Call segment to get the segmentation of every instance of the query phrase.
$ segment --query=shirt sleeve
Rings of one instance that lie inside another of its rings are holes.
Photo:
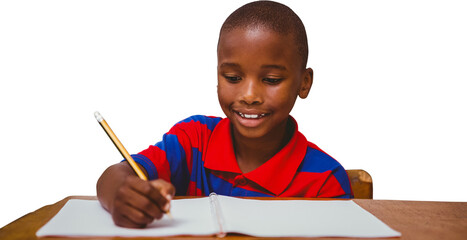
[[[318,197],[327,198],[354,198],[350,183],[347,173],[343,167],[339,164],[336,168],[333,169],[327,179],[322,186],[318,194]]]
[[[150,180],[159,178],[172,183],[175,186],[177,195],[184,195],[187,191],[191,176],[193,164],[193,156],[199,157],[203,154],[198,154],[203,149],[209,138],[211,130],[220,119],[220,118],[209,117],[199,115],[192,116],[175,124],[163,137],[161,141],[151,146],[137,154],[133,155],[135,161],[144,167],[148,174]]]

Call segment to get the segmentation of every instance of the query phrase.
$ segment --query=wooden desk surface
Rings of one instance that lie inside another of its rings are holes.
[[[402,233],[401,239],[467,239],[467,202],[435,202],[413,201],[378,200],[354,199],[356,203],[380,219],[392,228]],[[54,204],[45,206],[20,218],[0,229],[0,239],[37,239],[34,233],[57,213],[69,199],[96,199],[96,197],[82,196],[72,196],[64,199]],[[238,235],[228,235],[227,239],[259,239],[253,237]],[[89,239],[118,239],[116,238],[86,238]],[[62,239],[54,237],[55,238],[39,238],[42,239]],[[147,238],[135,238],[138,239],[149,239]],[[338,238],[341,239],[352,239],[350,238]],[[186,237],[176,237],[179,238],[188,238]],[[201,239],[199,236],[194,238]],[[323,238],[326,239],[335,239],[333,238]]]

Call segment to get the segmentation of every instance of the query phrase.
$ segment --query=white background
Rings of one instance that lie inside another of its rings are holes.
[[[163,134],[176,122],[194,114],[223,116],[217,101],[216,88],[216,47],[219,29],[226,16],[247,1],[119,1],[0,1],[0,227],[44,205],[53,203],[69,195],[95,195],[95,183],[104,169],[122,158],[94,118],[93,112],[99,110],[129,151],[135,153],[160,140]],[[464,165],[467,160],[467,30],[466,1],[418,1],[412,0],[372,1],[324,1],[285,1],[302,19],[308,31],[310,49],[309,66],[315,70],[314,84],[309,98],[298,101],[292,113],[306,137],[335,158],[347,169],[365,169],[373,176],[375,199],[429,200],[444,201],[467,201]]]

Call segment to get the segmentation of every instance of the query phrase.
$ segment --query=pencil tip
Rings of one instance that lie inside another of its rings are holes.
[[[174,219],[172,213],[171,215],[170,211],[167,211],[166,214],[170,220],[173,220]]]

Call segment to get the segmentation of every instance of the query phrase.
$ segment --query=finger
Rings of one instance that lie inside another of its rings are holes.
[[[168,198],[173,198],[174,195],[175,197],[175,187],[170,183],[162,179],[158,179],[150,182],[152,186],[160,191],[162,195],[167,197]]]
[[[138,210],[129,205],[124,202],[120,201],[116,201],[114,207],[112,210],[112,217],[116,225],[125,227],[138,228],[142,228],[153,221],[152,219],[146,216]]]
[[[141,191],[149,191],[153,188],[148,182],[140,179],[134,176],[125,179],[125,184],[117,190],[116,202],[118,201],[130,206],[138,210],[149,217],[151,219],[147,222],[153,222],[154,218],[158,219],[162,218],[163,214],[158,205],[154,202],[147,196],[141,193]],[[144,189],[139,191],[134,189]],[[130,215],[128,216],[132,219]]]
[[[122,208],[127,208],[122,211],[122,215],[132,222],[139,225],[144,226],[152,222],[153,222],[154,219],[151,217],[140,211],[140,210],[129,205],[126,205]]]
[[[127,218],[126,216],[118,214],[114,215],[112,215],[114,223],[118,226],[122,227],[131,228],[142,228],[146,227],[146,224],[139,224],[135,223]]]
[[[166,212],[169,208],[168,209],[168,204],[169,200],[161,194],[160,190],[154,187],[148,182],[140,179],[136,179],[132,178],[133,179],[129,179],[129,184],[130,182],[131,187],[138,195],[142,195],[146,197],[151,201],[156,204],[160,211],[164,212]],[[159,219],[162,217],[162,213],[159,217],[158,213],[159,211],[155,211],[157,212],[153,212],[156,214],[156,218]]]
[[[168,212],[170,209],[170,202],[175,194],[175,188],[172,184],[161,179],[156,179],[158,180],[151,181],[150,183],[154,188],[159,190],[160,194],[165,197],[166,200],[164,204],[163,202],[162,209],[166,212]]]
[[[162,218],[163,214],[163,213],[159,206],[149,198],[147,196],[141,195],[141,193],[131,189],[130,191],[129,189],[129,194],[125,201],[129,205],[137,209],[143,213],[149,216],[152,220],[154,219],[158,219]]]

